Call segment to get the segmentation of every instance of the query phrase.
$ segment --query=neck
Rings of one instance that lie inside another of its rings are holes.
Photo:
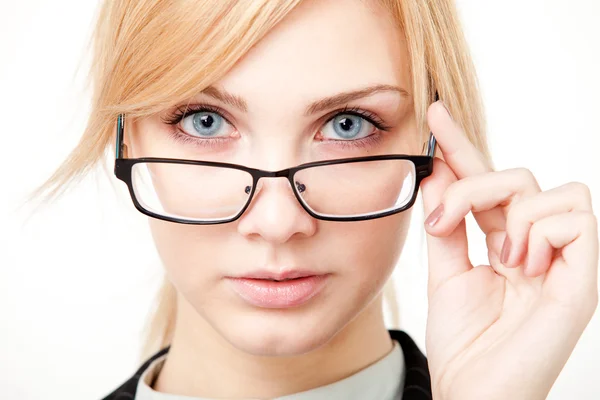
[[[309,352],[299,355],[280,357],[257,356],[238,349],[228,342],[216,331],[184,300],[178,299],[177,318],[173,340],[166,360],[154,387],[156,391],[194,397],[233,398],[272,398],[308,390],[341,380],[361,370],[387,355],[393,348],[391,339],[384,323],[382,308],[382,299],[380,295],[328,342]]]

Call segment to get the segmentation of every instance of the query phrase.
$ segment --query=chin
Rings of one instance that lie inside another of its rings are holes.
[[[220,313],[217,320],[208,321],[219,334],[234,347],[247,353],[258,356],[292,356],[304,354],[315,350],[325,345],[345,326],[343,314],[339,310],[334,314],[322,308],[317,310],[313,307],[297,307],[299,308],[275,309],[265,309],[257,308],[238,310],[227,313]]]

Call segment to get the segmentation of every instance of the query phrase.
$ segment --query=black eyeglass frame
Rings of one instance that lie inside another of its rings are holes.
[[[314,218],[327,221],[360,221],[380,218],[399,213],[408,209],[414,205],[421,181],[433,173],[433,162],[436,146],[436,140],[431,131],[430,133],[426,155],[413,155],[397,154],[370,156],[327,160],[305,163],[298,166],[277,171],[270,171],[252,168],[236,164],[207,161],[150,157],[140,158],[126,158],[127,148],[123,142],[124,132],[124,115],[120,114],[117,121],[116,142],[116,154],[114,172],[115,176],[126,184],[135,207],[140,212],[151,217],[171,222],[195,225],[212,225],[232,222],[241,217],[251,203],[260,178],[275,178],[284,177],[288,179],[296,198],[305,211]],[[221,220],[209,220],[201,221],[178,218],[154,213],[141,205],[135,194],[132,178],[132,167],[139,163],[158,163],[192,165],[227,168],[244,171],[250,174],[253,179],[251,190],[245,205],[235,216]],[[410,201],[403,206],[395,209],[373,214],[347,217],[339,217],[317,214],[304,202],[294,183],[294,175],[299,171],[314,167],[348,163],[376,161],[379,160],[404,160],[411,161],[415,166],[415,187]]]

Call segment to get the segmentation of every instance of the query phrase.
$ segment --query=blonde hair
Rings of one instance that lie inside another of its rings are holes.
[[[40,190],[49,198],[59,195],[72,182],[96,166],[113,143],[117,116],[122,113],[134,118],[148,116],[181,103],[197,94],[198,90],[218,80],[255,44],[302,0],[211,0],[197,1],[141,0],[105,0],[101,6],[92,40],[92,66],[89,77],[92,91],[92,106],[86,128],[78,145]],[[484,117],[476,75],[453,0],[379,0],[388,10],[405,36],[410,58],[415,117],[422,136],[428,133],[426,114],[428,105],[433,102],[436,89],[456,121],[462,126],[471,142],[489,158],[485,132]],[[165,279],[151,315],[142,358],[169,344],[173,336],[176,306],[176,291],[172,284]],[[389,284],[384,293],[393,300],[389,303],[393,315],[398,311]]]

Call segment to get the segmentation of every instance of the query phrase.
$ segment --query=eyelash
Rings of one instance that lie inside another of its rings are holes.
[[[347,107],[346,105],[343,109],[333,112],[329,118],[327,118],[327,122],[334,118],[338,115],[342,114],[346,114],[353,115],[361,117],[375,126],[379,130],[384,131],[388,131],[392,128],[384,123],[375,113],[362,109],[359,107]]]
[[[184,108],[180,106],[161,119],[168,125],[174,126],[180,123],[184,118],[200,112],[211,112],[219,115],[226,120],[227,123],[231,124],[228,118],[224,116],[222,110],[217,107],[205,104],[199,104],[195,105],[190,105]],[[327,123],[337,116],[343,114],[354,115],[364,119],[381,131],[389,132],[392,128],[384,123],[375,113],[365,110],[359,107],[349,107],[347,106],[342,109],[337,110],[329,114],[326,120]],[[364,138],[355,140],[332,140],[343,145],[352,146],[360,146],[365,145],[370,141],[380,139],[372,137],[376,135],[371,135]],[[171,132],[176,138],[188,143],[196,143],[199,139],[190,136],[182,132]],[[211,144],[216,144],[222,140],[228,140],[224,139],[215,138],[208,140],[203,140],[203,142],[211,142]]]
[[[171,125],[175,125],[181,122],[184,118],[195,114],[201,112],[210,112],[218,114],[223,118],[229,123],[231,122],[223,116],[223,112],[219,108],[208,105],[202,104],[197,105],[192,105],[185,108],[179,107],[176,108],[176,111],[171,112],[162,119],[165,124]]]

